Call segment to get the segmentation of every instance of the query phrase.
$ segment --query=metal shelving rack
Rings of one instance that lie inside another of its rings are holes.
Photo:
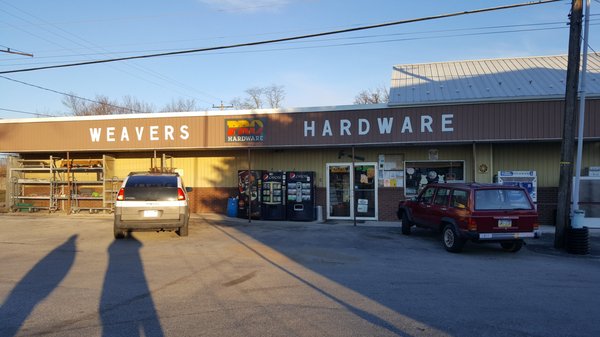
[[[12,211],[23,210],[33,211],[43,209],[53,212],[63,210],[69,213],[77,213],[83,210],[87,210],[91,213],[110,212],[114,211],[114,201],[122,180],[115,176],[115,158],[103,154],[102,158],[96,159],[64,159],[51,156],[47,159],[37,160],[14,158],[10,164],[11,200],[11,207]]]
[[[48,160],[29,160],[17,158],[11,158],[12,163],[9,172],[9,180],[11,183],[11,208],[13,211],[22,210],[34,211],[44,209],[54,213],[59,208],[58,201],[66,199],[64,191],[64,176],[57,168],[56,163],[60,158],[50,156]]]
[[[83,210],[87,210],[91,213],[106,212],[114,212],[114,201],[122,180],[114,175],[115,169],[115,158],[104,154],[102,158],[81,160],[74,160],[67,164],[70,179],[69,181],[71,188],[71,202],[70,213],[77,213]]]

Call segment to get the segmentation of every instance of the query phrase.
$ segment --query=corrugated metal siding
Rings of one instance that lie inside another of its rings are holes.
[[[518,144],[494,144],[493,148],[494,172],[500,171],[517,170],[529,171],[533,170],[537,172],[538,182],[538,187],[547,187],[558,186],[560,154],[560,143],[540,143],[526,144],[520,143]]]
[[[397,65],[393,67],[390,94],[390,105],[424,104],[429,103],[500,100],[524,98],[557,97],[564,96],[566,76],[567,60],[566,54],[557,56],[530,57],[518,58],[458,61],[424,64]],[[586,90],[589,95],[600,95],[600,56],[590,53],[588,57]]]

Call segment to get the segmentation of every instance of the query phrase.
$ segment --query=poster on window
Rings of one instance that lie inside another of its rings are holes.
[[[431,183],[465,182],[465,178],[464,165],[464,161],[406,161],[405,164],[404,176],[405,196],[412,196],[416,195],[426,186]]]

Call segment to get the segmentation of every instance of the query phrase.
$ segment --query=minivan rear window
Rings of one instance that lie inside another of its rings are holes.
[[[483,190],[475,190],[475,210],[531,210],[533,207],[528,198],[524,190],[516,189],[487,189]]]
[[[131,176],[129,177],[125,186],[126,188],[131,187],[177,187],[177,178],[175,175],[171,176],[158,175],[154,176],[150,175],[140,175],[138,176]]]

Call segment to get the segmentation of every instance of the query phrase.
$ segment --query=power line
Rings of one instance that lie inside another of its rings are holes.
[[[47,88],[37,85],[10,78],[5,76],[0,75],[0,79],[1,78],[28,86],[47,91],[66,96],[90,102],[104,105],[115,108],[129,111],[135,113],[148,113],[146,112],[137,110],[125,107],[123,107],[111,104],[105,102],[101,102],[94,100],[82,97],[72,94],[66,93],[52,89]]]
[[[5,111],[18,113],[25,114],[40,116],[54,117],[58,117],[57,116],[48,114],[36,113],[24,111],[11,109],[4,108],[0,108],[0,110]]]
[[[325,42],[343,40],[353,40],[392,36],[425,35],[435,33],[443,33],[467,31],[472,32],[467,34],[445,34],[436,36],[412,37],[404,39],[391,41],[420,40],[437,38],[456,37],[474,35],[484,35],[502,33],[524,32],[560,29],[567,29],[566,22],[557,21],[555,22],[545,22],[524,24],[486,26],[461,28],[440,30],[434,30],[413,32],[395,33],[333,38],[307,41],[291,41],[286,43],[292,44],[312,42]],[[78,56],[110,55],[121,54],[127,54],[149,52],[159,52],[172,51],[175,49],[169,49],[138,50],[122,51],[108,51],[100,53],[72,54],[61,55],[39,56],[35,59],[68,58]],[[511,30],[493,31],[474,33],[472,31],[483,30],[488,30],[524,27],[540,27],[543,26],[548,26],[544,28]],[[51,64],[57,61],[47,61],[45,62],[34,62],[7,64],[1,66],[14,66],[38,64]],[[14,59],[5,59],[5,61],[18,60],[22,59],[12,58]],[[552,26],[560,25],[560,27],[552,27]],[[600,21],[599,19],[589,21]],[[76,62],[83,62],[84,60],[78,61]],[[332,45],[325,45],[326,47]]]
[[[28,53],[14,49],[14,48],[12,49],[8,47],[5,47],[5,50],[0,50],[0,52],[11,54],[26,56],[33,57],[34,55],[30,53]]]
[[[557,2],[563,0],[540,0],[535,2],[522,3],[467,11],[444,14],[418,18],[371,25],[311,34],[275,39],[221,46],[177,51],[142,55],[108,59],[49,66],[29,68],[5,71],[1,71],[0,74],[4,74],[22,72],[27,72],[48,69],[71,67],[112,62],[168,56],[228,49],[261,45],[312,38],[322,36],[326,36],[392,26],[397,25],[438,19],[493,11],[514,8],[543,4]]]
[[[332,44],[324,44],[313,46],[302,46],[294,47],[276,48],[256,50],[234,51],[227,51],[211,53],[206,55],[217,55],[240,54],[271,52],[297,50],[314,49],[336,47],[356,46],[363,45],[378,44],[411,41],[458,37],[490,35],[512,33],[518,33],[538,31],[561,30],[569,28],[567,27],[553,27],[549,28],[525,29],[496,31],[488,32],[453,34],[440,35],[436,36],[416,37],[412,37],[393,39],[371,41],[351,42]],[[29,64],[50,64],[54,62],[38,62],[36,63],[26,63]],[[183,55],[177,55],[180,56],[192,56],[188,54]],[[22,65],[20,64],[11,64],[14,65]]]
[[[47,30],[47,32],[80,46],[89,50],[102,50],[108,53],[108,51],[77,35],[67,31],[53,24],[50,24],[56,31]],[[166,82],[180,87],[212,98],[216,98],[215,96],[202,92],[157,72],[135,64],[125,63],[126,66],[142,72]],[[143,77],[140,75],[115,67],[116,69],[139,79],[155,85],[161,88],[165,88],[161,84]],[[44,19],[40,18],[4,1],[0,0],[3,3],[24,14],[42,22],[47,23]],[[32,24],[30,21],[22,17],[9,12],[0,8],[0,11],[4,12],[25,22]],[[44,39],[50,43],[60,45],[51,41]],[[76,40],[80,40],[88,45],[86,45],[81,43]],[[179,93],[192,98],[194,97],[184,94],[186,93]],[[87,55],[80,55],[87,59]],[[210,103],[207,100],[203,102]]]

